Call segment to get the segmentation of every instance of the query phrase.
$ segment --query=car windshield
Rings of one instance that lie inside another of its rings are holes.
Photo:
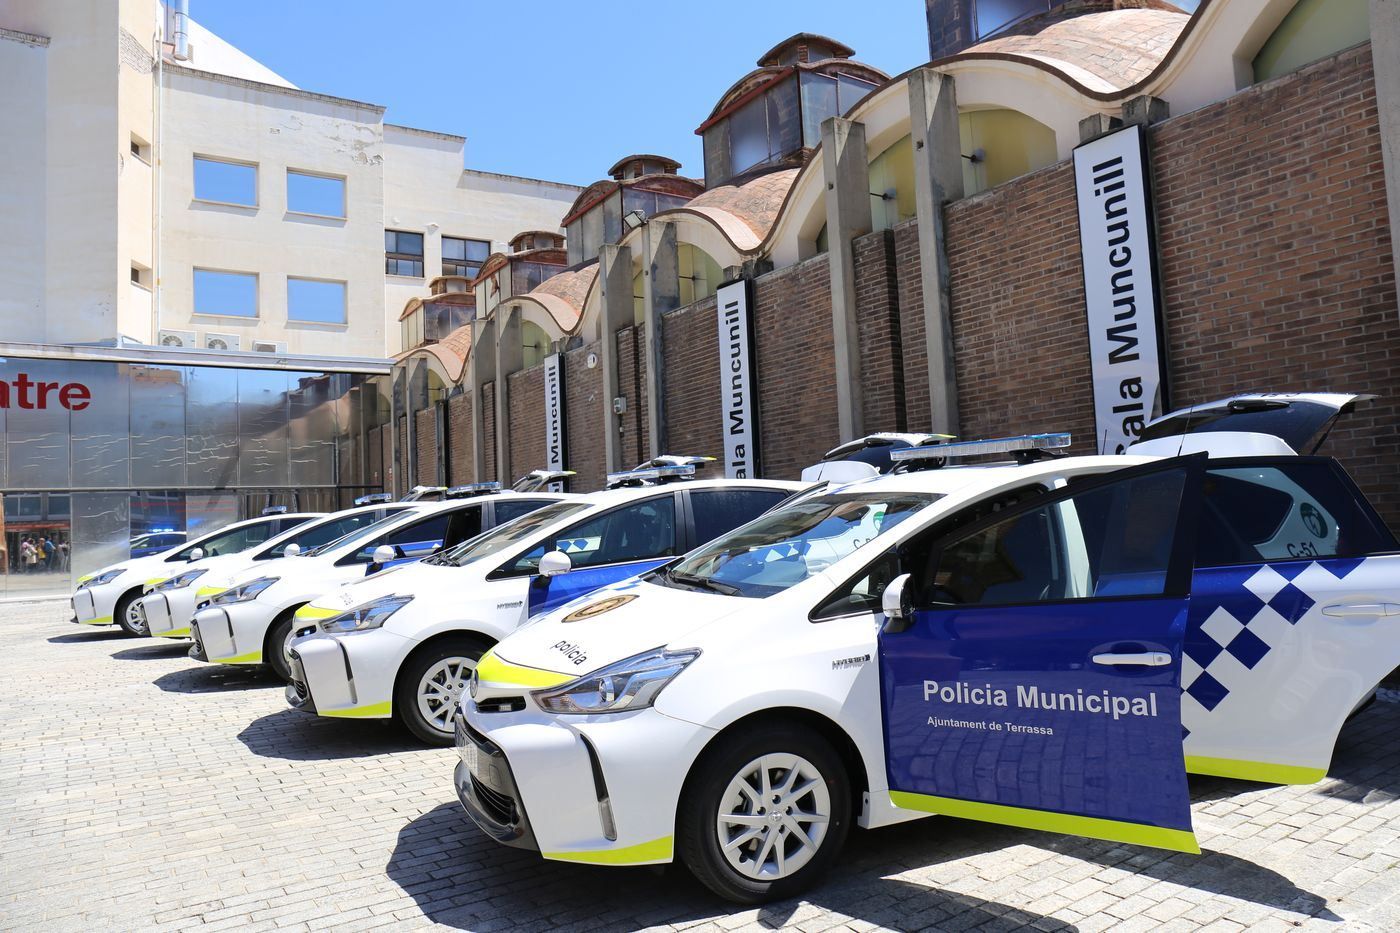
[[[473,561],[505,551],[531,538],[540,530],[588,509],[590,504],[574,501],[553,503],[495,528],[437,556],[434,562],[462,566]]]
[[[873,492],[837,493],[806,499],[775,510],[700,549],[651,578],[653,582],[752,598],[769,597],[820,573],[939,498],[942,494],[910,492],[887,494]]]
[[[304,557],[321,555],[366,536],[376,533],[403,520],[406,512],[397,512],[370,524],[356,528],[318,547],[302,551],[299,556]]]

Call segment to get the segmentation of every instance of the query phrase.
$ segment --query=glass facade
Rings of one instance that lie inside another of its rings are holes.
[[[0,596],[69,592],[69,578],[130,556],[133,539],[156,532],[197,532],[255,514],[268,503],[315,510],[343,507],[364,490],[354,452],[377,417],[372,396],[359,390],[369,377],[355,374],[12,357],[0,359],[0,487],[4,516],[0,565]]]

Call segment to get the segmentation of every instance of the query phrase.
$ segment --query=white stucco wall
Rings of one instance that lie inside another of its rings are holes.
[[[285,342],[289,353],[326,353],[355,356],[381,356],[384,351],[382,300],[383,262],[383,169],[382,108],[167,66],[163,109],[160,304],[160,328],[238,334],[246,350],[254,339]],[[194,314],[193,273],[195,268],[258,274],[258,318]],[[246,207],[207,203],[194,198],[194,159],[196,155],[256,163],[258,206]],[[287,280],[290,276],[346,282],[347,323],[331,325],[287,320]],[[347,216],[341,220],[295,214],[287,210],[286,185],[288,168],[344,177]]]

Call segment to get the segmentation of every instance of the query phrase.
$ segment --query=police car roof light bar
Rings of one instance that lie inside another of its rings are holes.
[[[608,489],[630,486],[639,486],[649,482],[661,483],[694,476],[696,469],[693,464],[676,464],[667,466],[643,467],[632,470],[608,474],[606,484]]]
[[[502,483],[495,481],[470,484],[463,484],[446,489],[442,496],[446,499],[452,499],[467,498],[502,491]]]
[[[265,516],[270,515],[284,514],[289,511],[288,507],[283,505],[265,507],[260,514]]]
[[[900,449],[890,452],[891,461],[906,462],[930,460],[944,461],[969,457],[1002,454],[1010,454],[1021,463],[1070,446],[1072,436],[1067,432],[1060,432],[941,444]]]
[[[393,501],[392,494],[385,492],[368,494],[358,497],[353,500],[353,505],[358,506],[385,503]]]
[[[568,470],[559,470],[537,469],[518,479],[512,488],[518,492],[532,492],[540,490],[549,484],[563,480],[576,475],[576,471]]]

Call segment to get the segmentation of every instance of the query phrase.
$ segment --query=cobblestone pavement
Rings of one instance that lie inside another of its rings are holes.
[[[683,872],[554,865],[486,841],[460,814],[451,787],[452,750],[421,750],[388,724],[315,719],[286,709],[279,686],[262,674],[190,662],[182,646],[67,625],[67,606],[49,601],[0,607],[0,917],[3,930],[410,928],[433,925],[474,930],[792,927],[810,933],[834,928],[1106,930],[1165,929],[1400,929],[1400,697],[1390,692],[1346,727],[1329,779],[1311,788],[1273,788],[1219,779],[1193,781],[1194,815],[1204,854],[1192,857],[938,818],[875,832],[856,832],[832,877],[807,898],[739,912],[710,898]]]

